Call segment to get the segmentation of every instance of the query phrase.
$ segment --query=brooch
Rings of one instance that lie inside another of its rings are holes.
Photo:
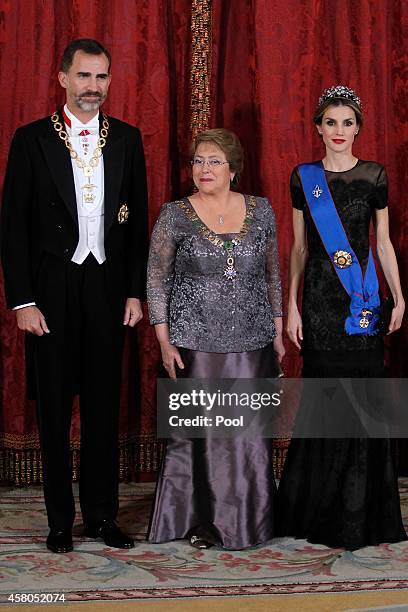
[[[319,198],[323,192],[322,188],[318,185],[316,184],[315,188],[312,190],[312,194],[313,194],[315,198]]]
[[[120,206],[118,214],[118,220],[119,224],[123,224],[127,222],[129,215],[129,209],[126,203],[125,203]]]
[[[333,257],[333,261],[334,263],[337,267],[342,269],[348,267],[352,264],[352,258],[351,254],[346,251],[339,250],[334,253]]]

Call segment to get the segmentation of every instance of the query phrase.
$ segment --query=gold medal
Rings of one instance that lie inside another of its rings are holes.
[[[346,251],[339,250],[334,253],[333,257],[333,261],[336,266],[337,267],[341,269],[351,266],[352,262],[352,258],[351,254]]]
[[[84,202],[88,204],[92,204],[94,201],[96,197],[92,192],[84,192],[83,194],[83,198]]]
[[[126,203],[125,203],[120,206],[118,213],[118,222],[119,224],[123,224],[127,222],[129,215],[129,209]]]
[[[363,308],[361,312],[362,317],[359,322],[360,327],[364,329],[368,329],[370,322],[370,318],[373,314],[373,312],[367,308]]]

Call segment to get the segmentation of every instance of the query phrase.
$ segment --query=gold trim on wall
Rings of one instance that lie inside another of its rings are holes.
[[[210,117],[210,83],[211,73],[212,9],[212,0],[192,0],[191,27],[191,74],[190,78],[191,88],[191,122],[190,127],[193,138],[200,132],[208,128]]]
[[[272,452],[273,460],[273,467],[274,477],[280,481],[290,441],[290,438],[277,438],[273,440],[273,448]]]
[[[39,448],[34,443],[33,447],[28,447],[24,436],[12,436],[14,445],[10,447],[0,443],[0,482],[4,482],[10,485],[25,486],[42,484],[43,478],[41,455]],[[119,477],[121,481],[127,481],[134,480],[140,473],[153,474],[158,471],[163,451],[163,442],[156,439],[154,434],[136,436],[131,440],[122,438],[119,442]],[[80,465],[79,441],[74,440],[71,446],[71,453],[72,475],[74,481],[78,480]]]
[[[200,132],[208,128],[210,121],[210,104],[212,60],[212,0],[192,0],[191,11],[191,72],[190,76],[191,92],[191,109],[190,128],[193,138]],[[11,485],[26,486],[33,484],[41,484],[43,480],[42,466],[38,434],[36,433],[18,435],[0,433],[0,482],[6,482]],[[163,442],[156,439],[155,433],[136,435],[127,433],[119,437],[119,477],[121,481],[128,481],[137,478],[140,473],[153,474],[158,471],[163,451]],[[273,463],[275,477],[280,478],[289,440],[274,440]],[[80,440],[75,438],[71,442],[71,456],[73,480],[77,480],[79,475],[80,451]]]
[[[39,448],[27,447],[23,435],[18,442],[18,436],[12,436],[15,446],[10,448],[0,445],[0,482],[18,486],[42,485],[43,477],[41,455]],[[163,442],[156,439],[155,434],[140,436],[135,436],[133,440],[120,440],[119,445],[119,480],[127,482],[138,478],[138,474],[153,474],[158,472],[163,452]],[[290,439],[273,440],[273,468],[275,477],[279,479],[281,475]],[[71,447],[72,479],[77,482],[79,476],[80,460],[79,441],[74,440]]]
[[[212,0],[193,0],[191,18],[191,73],[190,77],[191,89],[191,120],[190,127],[193,138],[202,131],[208,129],[210,120],[210,106],[212,59]],[[275,477],[280,479],[290,439],[273,440],[273,465]]]

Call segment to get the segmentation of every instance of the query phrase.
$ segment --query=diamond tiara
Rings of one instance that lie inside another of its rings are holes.
[[[361,109],[361,100],[357,95],[354,90],[343,85],[338,85],[324,90],[321,95],[318,102],[319,106],[324,102],[329,99],[334,98],[341,98],[346,99],[352,101]]]

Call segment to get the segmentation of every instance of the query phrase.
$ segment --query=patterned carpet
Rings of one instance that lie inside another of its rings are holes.
[[[41,490],[37,488],[21,489],[0,488],[0,602],[6,602],[11,593],[24,593],[26,603],[34,602],[33,594],[52,594],[65,593],[65,601],[92,601],[184,597],[353,592],[367,590],[395,590],[408,588],[408,542],[366,548],[353,552],[347,552],[288,538],[275,539],[271,544],[233,553],[214,548],[206,551],[195,550],[183,541],[159,545],[148,545],[144,540],[153,489],[153,484],[133,484],[121,485],[120,524],[140,542],[133,550],[125,551],[108,548],[103,544],[81,537],[82,527],[79,519],[74,529],[74,552],[63,555],[51,554],[43,544],[48,531]],[[408,529],[408,478],[400,481],[404,521]]]

